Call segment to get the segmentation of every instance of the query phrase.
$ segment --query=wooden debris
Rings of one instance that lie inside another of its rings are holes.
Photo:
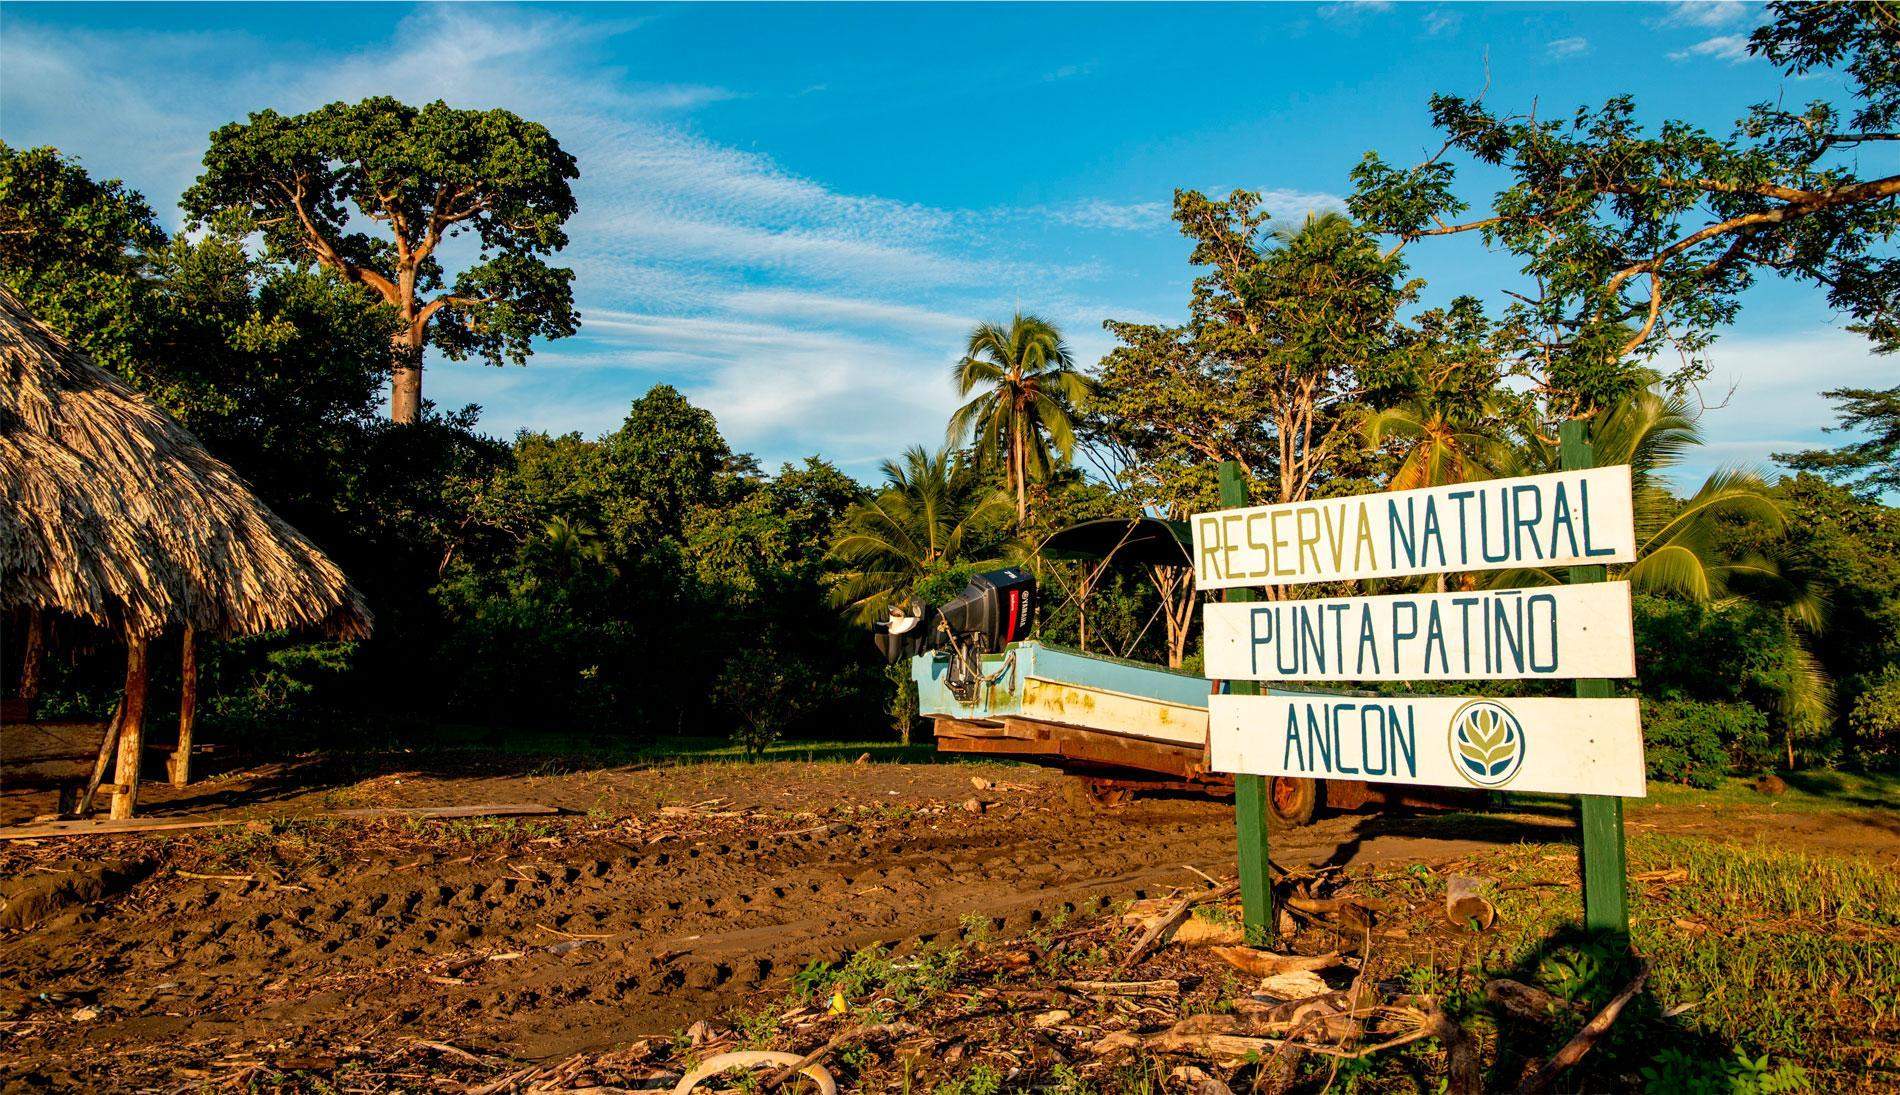
[[[1063,981],[1057,982],[1061,987],[1093,995],[1122,996],[1179,996],[1182,989],[1180,981],[1175,979],[1157,979],[1153,980],[1118,982],[1083,980]]]
[[[1649,967],[1645,964],[1631,982],[1544,1064],[1526,1077],[1517,1089],[1520,1095],[1527,1095],[1548,1090],[1558,1074],[1580,1061],[1594,1046],[1615,1021],[1621,1011],[1642,988],[1649,974]]]
[[[1217,946],[1210,948],[1210,953],[1238,969],[1257,976],[1268,976],[1295,971],[1318,971],[1333,968],[1344,964],[1337,951],[1315,956],[1283,955],[1252,947]]]
[[[1523,1021],[1548,1024],[1557,1017],[1578,1010],[1581,1006],[1540,989],[1514,980],[1496,979],[1486,983],[1485,992],[1487,1001],[1516,1019]]]
[[[674,1095],[687,1095],[704,1082],[729,1070],[739,1068],[755,1068],[767,1065],[797,1065],[803,1060],[799,1055],[786,1052],[768,1051],[733,1051],[713,1056],[686,1074],[672,1090]],[[827,1070],[815,1064],[806,1064],[799,1070],[815,1083],[821,1095],[836,1095],[836,1082]]]
[[[1239,891],[1238,879],[1218,887],[1182,897],[1164,917],[1149,928],[1117,966],[1117,972],[1128,970],[1151,950],[1165,942],[1168,935],[1185,921],[1196,904],[1222,899]]]

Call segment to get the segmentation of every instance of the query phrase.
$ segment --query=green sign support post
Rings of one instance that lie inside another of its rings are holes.
[[[1585,927],[1592,931],[1614,933],[1627,938],[1629,931],[1626,885],[1627,870],[1623,802],[1620,797],[1584,794],[1581,798],[1581,862]],[[1559,436],[1561,469],[1568,471],[1594,468],[1594,453],[1582,420],[1572,419],[1562,425]],[[1611,681],[1601,679],[1577,679],[1574,691],[1579,698],[1609,698],[1612,694]],[[1601,565],[1569,567],[1570,584],[1604,582],[1607,570]]]
[[[1275,935],[1267,825],[1267,777],[1237,773],[1235,777],[1235,804],[1238,848],[1238,874],[1243,906],[1244,931],[1249,942],[1266,942]],[[1217,474],[1222,507],[1236,508],[1248,505],[1248,490],[1238,461],[1223,461]],[[1224,599],[1229,602],[1252,602],[1260,597],[1256,590],[1248,588],[1226,589]],[[1231,681],[1227,684],[1232,695],[1259,695],[1259,684],[1254,681]]]

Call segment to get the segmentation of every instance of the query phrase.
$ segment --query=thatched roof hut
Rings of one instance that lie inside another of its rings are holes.
[[[102,745],[92,784],[98,786],[116,738],[119,760],[113,815],[129,816],[137,788],[148,640],[171,630],[184,633],[189,668],[194,634],[229,637],[276,630],[316,630],[338,637],[365,637],[373,620],[361,596],[332,561],[256,497],[229,466],[212,456],[191,433],[141,395],[87,359],[32,316],[17,298],[0,288],[0,611],[60,612],[120,634],[128,648],[127,689]],[[189,747],[189,713],[182,714],[174,782],[180,782]],[[187,693],[195,703],[195,671],[187,668]]]
[[[316,629],[337,637],[363,637],[370,629],[372,615],[336,564],[258,499],[230,467],[207,452],[194,436],[143,396],[81,355],[30,315],[18,299],[0,288],[0,609],[28,606],[55,609],[122,633],[150,636],[181,626],[224,637],[284,629]]]

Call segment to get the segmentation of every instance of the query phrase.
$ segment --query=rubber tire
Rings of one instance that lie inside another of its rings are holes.
[[[1269,777],[1265,805],[1269,821],[1282,827],[1299,827],[1311,823],[1318,811],[1320,792],[1319,782],[1313,779],[1292,777]]]

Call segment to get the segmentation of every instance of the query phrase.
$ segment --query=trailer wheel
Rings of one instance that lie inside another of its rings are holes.
[[[1134,797],[1134,789],[1110,784],[1104,781],[1082,776],[1070,776],[1065,782],[1065,794],[1070,805],[1084,812],[1112,809],[1127,805]]]
[[[1317,809],[1319,788],[1316,780],[1306,778],[1286,777],[1272,777],[1268,782],[1266,808],[1270,820],[1286,827],[1302,826],[1311,822]]]

